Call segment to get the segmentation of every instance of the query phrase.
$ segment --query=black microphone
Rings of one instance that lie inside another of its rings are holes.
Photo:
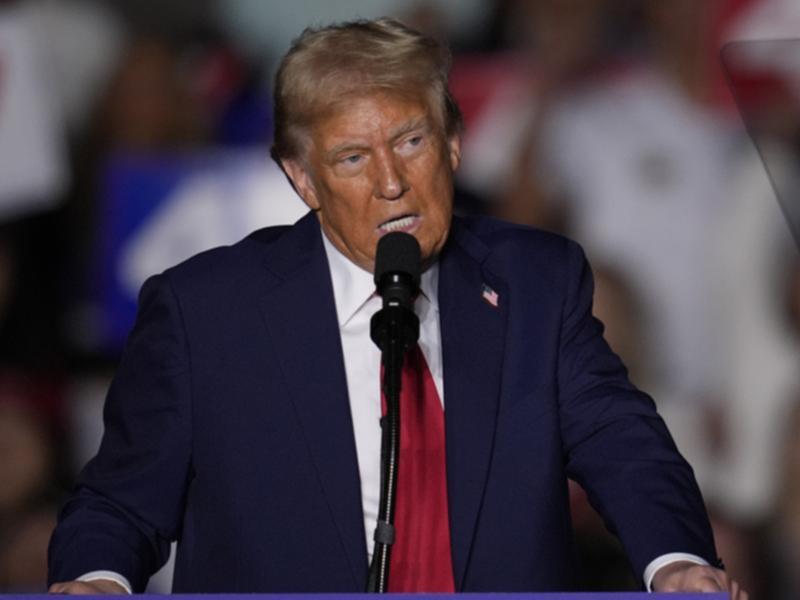
[[[383,297],[383,308],[372,316],[370,327],[371,338],[381,350],[383,367],[382,388],[386,401],[386,416],[381,419],[382,438],[381,449],[381,489],[373,555],[368,574],[367,591],[381,593],[388,591],[391,549],[395,539],[394,517],[396,501],[398,464],[400,451],[400,406],[401,376],[405,354],[416,343],[419,336],[419,320],[413,310],[414,300],[419,290],[421,263],[421,253],[419,244],[413,236],[402,232],[392,232],[381,237],[377,245],[374,275],[378,293]]]
[[[420,277],[421,253],[419,244],[415,237],[409,234],[401,232],[394,232],[382,236],[377,244],[374,280],[379,294],[384,298],[384,306],[398,304],[411,308],[413,298],[419,289]]]
[[[414,236],[401,232],[394,232],[382,236],[377,244],[374,277],[378,294],[383,297],[383,308],[374,315],[371,322],[371,337],[381,350],[385,351],[389,342],[399,342],[405,351],[418,340],[419,322],[413,311],[414,300],[419,291],[421,264],[421,252],[419,244]]]

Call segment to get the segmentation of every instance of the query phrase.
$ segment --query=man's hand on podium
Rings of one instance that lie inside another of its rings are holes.
[[[51,585],[48,591],[52,594],[87,595],[97,595],[128,594],[127,590],[116,582],[105,579],[98,579],[90,581],[72,581],[55,583]]]
[[[737,582],[729,578],[725,571],[706,565],[702,565],[687,561],[678,561],[669,564],[658,570],[653,578],[652,585],[652,591],[657,592],[723,592],[727,591],[730,595],[730,600],[748,600],[748,593],[740,588]]]

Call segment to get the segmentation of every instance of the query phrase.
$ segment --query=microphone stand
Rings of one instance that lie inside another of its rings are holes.
[[[378,518],[374,536],[375,544],[367,582],[367,592],[386,593],[388,587],[391,547],[395,540],[394,515],[395,511],[400,438],[400,399],[402,370],[405,354],[417,341],[419,334],[419,319],[413,311],[398,302],[392,302],[371,317],[371,336],[382,352],[383,377],[382,386],[387,405],[386,415],[381,421],[382,434],[381,453],[381,488]]]

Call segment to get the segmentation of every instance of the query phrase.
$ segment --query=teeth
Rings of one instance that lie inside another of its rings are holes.
[[[380,228],[384,231],[390,232],[410,226],[414,220],[414,216],[407,216],[390,221],[381,225]]]

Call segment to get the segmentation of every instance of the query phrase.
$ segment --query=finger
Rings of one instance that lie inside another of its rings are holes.
[[[79,584],[75,582],[63,582],[58,585],[55,593],[62,594],[80,594],[82,591]]]
[[[696,580],[696,591],[701,592],[712,592],[723,591],[723,588],[718,580],[714,576],[710,575],[704,575]]]
[[[91,595],[101,593],[103,591],[88,583],[77,581],[72,581],[68,582],[62,582],[57,592],[58,594],[77,595]]]
[[[715,580],[719,586],[720,591],[728,591],[731,589],[731,585],[735,583],[733,579],[731,579],[726,571],[715,568],[707,568],[704,574],[705,575]]]
[[[748,600],[748,594],[736,581],[732,581],[730,589],[730,596],[731,600]]]
[[[72,581],[66,582],[58,582],[51,585],[49,589],[49,593],[60,594],[76,594],[81,593],[82,589],[80,583]]]
[[[49,589],[49,593],[60,594],[80,593],[74,589],[74,582],[60,582],[52,585]]]
[[[714,569],[714,576],[721,586],[725,590],[729,589],[731,584],[733,581],[728,575],[725,571],[718,569]]]

